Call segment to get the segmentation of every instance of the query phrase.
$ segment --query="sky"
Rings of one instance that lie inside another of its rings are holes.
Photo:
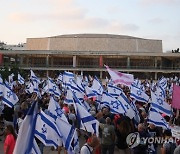
[[[8,44],[12,44],[25,43],[27,38],[47,37],[68,34],[87,34],[89,33],[108,34],[127,35],[141,38],[162,40],[164,52],[179,48],[180,46],[180,0],[1,0],[0,7],[0,41],[3,41]]]

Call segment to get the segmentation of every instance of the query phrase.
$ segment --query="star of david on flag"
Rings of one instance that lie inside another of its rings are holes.
[[[54,97],[51,96],[49,103],[48,110],[51,114],[49,115],[55,119],[57,119],[57,117],[61,118],[62,120],[67,122],[68,124],[68,121],[65,115],[64,114],[64,113],[60,107],[60,106],[56,100],[55,101]]]
[[[110,108],[110,112],[116,114],[121,114],[125,113],[125,111],[121,103],[122,102],[120,102],[114,97],[108,93],[104,91],[102,95],[101,105],[104,106],[109,106]]]
[[[130,97],[133,98],[138,101],[146,103],[149,101],[149,96],[143,91],[139,88],[132,84],[131,86],[130,93]]]
[[[162,100],[163,99],[155,95],[155,93],[151,91],[151,97],[152,101],[151,106],[157,110],[157,111],[165,114],[169,116],[173,115],[172,114],[172,110],[170,105],[164,101]]]
[[[5,84],[3,86],[2,103],[3,103],[10,107],[13,107],[19,100],[16,94]]]

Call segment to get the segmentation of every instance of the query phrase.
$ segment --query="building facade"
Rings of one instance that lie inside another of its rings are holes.
[[[51,37],[43,38],[28,38],[26,44],[26,50],[20,51],[21,50],[5,51],[1,50],[0,52],[2,55],[2,60],[1,64],[2,66],[9,63],[15,63],[22,69],[27,70],[31,69],[43,72],[41,75],[51,75],[52,72],[63,71],[65,70],[72,71],[79,74],[81,73],[95,75],[99,76],[100,78],[104,78],[109,75],[103,65],[105,64],[112,68],[122,72],[126,72],[134,74],[136,78],[137,77],[141,79],[149,78],[156,79],[160,76],[170,76],[174,75],[179,76],[180,74],[180,53],[163,53],[162,48],[162,41],[160,40],[145,39],[128,36],[117,35],[101,34],[76,34],[72,35],[63,35]],[[12,58],[14,61],[12,62]]]

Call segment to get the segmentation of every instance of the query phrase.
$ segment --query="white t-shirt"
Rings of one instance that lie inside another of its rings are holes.
[[[93,149],[94,148],[90,147],[87,143],[83,145],[81,149],[80,154],[92,154]]]

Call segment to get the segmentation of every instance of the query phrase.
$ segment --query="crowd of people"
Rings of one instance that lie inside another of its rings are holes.
[[[100,109],[96,100],[96,97],[89,98],[85,96],[84,99],[89,107],[89,112],[95,119],[99,121],[99,136],[96,135],[89,132],[83,131],[78,128],[78,121],[75,108],[72,104],[63,103],[66,98],[66,90],[61,82],[56,82],[58,80],[53,79],[56,83],[62,92],[60,97],[58,98],[58,102],[67,119],[70,124],[77,128],[79,138],[83,138],[83,143],[79,150],[79,153],[84,154],[89,154],[93,153],[100,154],[113,154],[115,150],[122,154],[139,154],[145,154],[149,153],[154,154],[161,152],[163,154],[175,154],[180,153],[179,139],[176,139],[176,142],[165,142],[161,144],[153,143],[144,143],[140,142],[137,146],[131,148],[127,141],[127,136],[132,133],[137,132],[139,133],[140,138],[156,137],[173,138],[171,129],[164,129],[152,123],[147,123],[148,114],[150,106],[150,102],[144,103],[145,102],[136,101],[135,103],[138,113],[140,120],[139,122],[131,118],[124,114],[117,114],[111,113],[111,110],[109,106],[102,106]],[[51,95],[50,93],[45,92],[39,98],[36,92],[29,93],[26,91],[27,83],[21,84],[17,81],[14,81],[12,87],[13,92],[18,96],[19,100],[14,106],[15,107],[10,107],[6,105],[1,103],[1,109],[0,113],[3,120],[5,124],[4,153],[8,154],[12,154],[21,124],[23,123],[23,120],[27,114],[29,109],[34,101],[35,99],[38,103],[39,109],[47,111]],[[178,109],[173,109],[173,113],[171,117],[164,114],[162,114],[163,117],[170,126],[180,126],[180,117]],[[176,85],[180,85],[180,80],[177,76],[176,78],[167,78],[166,97],[166,102],[170,104],[172,97],[172,83],[176,83]],[[157,82],[150,80],[144,80],[140,83],[143,89],[150,97],[150,90],[155,88]],[[129,100],[130,103],[134,101],[132,97],[131,99],[129,86],[118,85],[123,91]],[[42,154],[44,145],[42,144],[40,140],[36,139]],[[41,93],[43,88],[44,82],[41,82],[38,86]],[[88,82],[88,86],[91,87],[93,79],[92,77]],[[108,80],[103,86],[105,92],[107,89]],[[57,147],[57,153],[61,153],[62,147]],[[64,153],[67,153],[66,149]]]

